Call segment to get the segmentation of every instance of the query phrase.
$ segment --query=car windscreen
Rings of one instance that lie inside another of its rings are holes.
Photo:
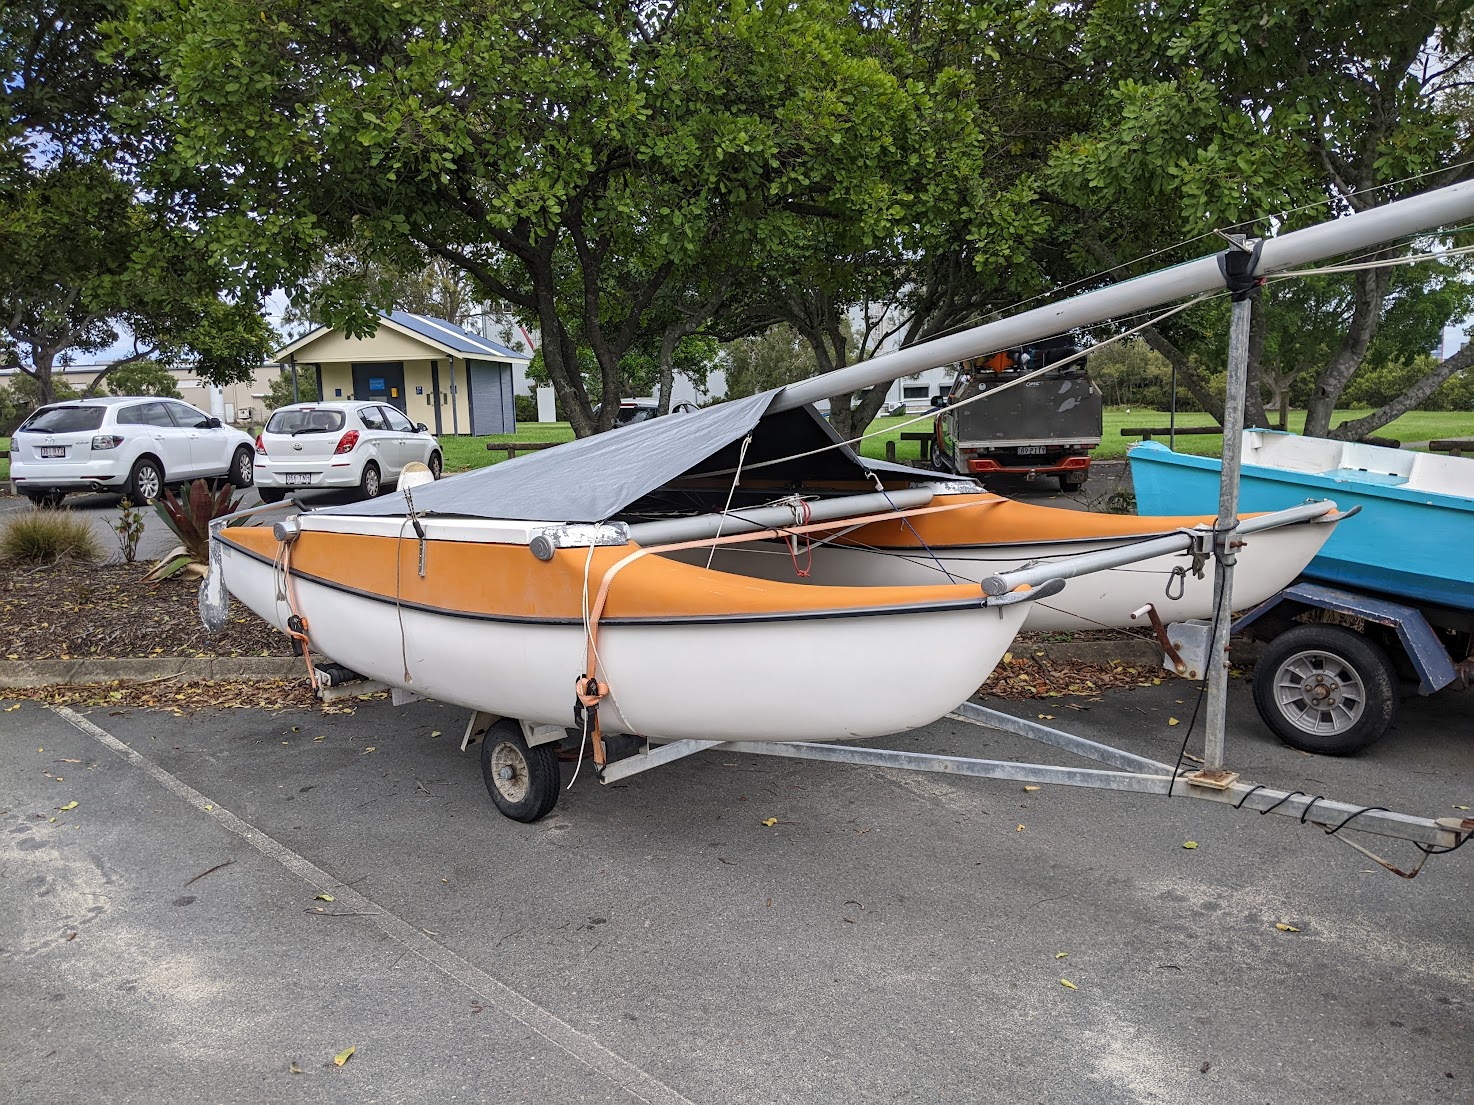
[[[48,408],[37,412],[20,427],[18,432],[57,433],[83,432],[95,430],[101,426],[106,410],[103,406],[90,405],[86,406],[65,406]]]
[[[344,426],[345,418],[342,411],[329,409],[284,409],[274,413],[264,429],[266,433],[288,435],[335,432]]]

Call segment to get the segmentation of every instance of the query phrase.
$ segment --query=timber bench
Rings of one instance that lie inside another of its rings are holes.
[[[1474,457],[1474,437],[1464,437],[1466,438],[1443,439],[1429,441],[1428,448],[1430,452],[1446,452],[1458,457],[1468,454]]]
[[[491,451],[503,451],[507,453],[507,459],[514,459],[519,452],[530,452],[553,448],[562,442],[486,442],[486,450]]]
[[[1217,425],[1212,427],[1179,427],[1174,430],[1170,427],[1144,428],[1121,428],[1120,435],[1126,437],[1139,437],[1144,441],[1152,440],[1153,436],[1188,435],[1198,435],[1221,434],[1223,429]]]

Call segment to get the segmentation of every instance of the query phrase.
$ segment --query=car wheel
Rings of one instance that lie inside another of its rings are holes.
[[[58,489],[44,492],[23,491],[24,496],[33,504],[38,507],[54,509],[59,506],[67,493]]]
[[[381,493],[381,475],[378,467],[375,462],[370,461],[365,464],[360,483],[360,491],[363,498],[368,499],[376,498]]]
[[[428,462],[428,467],[432,475],[433,479],[437,480],[441,477],[443,464],[441,456],[439,452],[432,452]]]
[[[1393,669],[1383,650],[1362,635],[1342,626],[1323,624],[1303,624],[1290,629],[1270,641],[1257,661],[1253,681],[1253,700],[1262,719],[1286,743],[1301,751],[1331,755],[1350,755],[1371,745],[1383,735],[1395,716],[1397,701]]]
[[[134,463],[127,485],[126,495],[136,505],[148,504],[160,497],[164,489],[164,474],[158,462],[149,457],[141,457]]]
[[[258,487],[257,489],[259,496],[263,503],[270,504],[281,502],[285,496],[285,492],[283,489],[274,487]]]
[[[254,453],[252,449],[246,446],[240,446],[234,455],[229,476],[230,481],[236,488],[241,489],[252,486],[254,482]]]

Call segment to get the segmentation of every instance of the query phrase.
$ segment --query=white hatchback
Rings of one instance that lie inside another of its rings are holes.
[[[165,486],[197,478],[227,478],[238,487],[250,487],[254,475],[251,437],[181,400],[154,397],[104,397],[59,402],[42,407],[26,419],[12,436],[10,477],[14,488],[34,502],[55,506],[70,491],[120,492],[139,505],[156,499]]]
[[[393,487],[404,467],[413,461],[426,465],[437,480],[444,466],[438,441],[423,424],[412,424],[406,415],[391,405],[342,401],[292,404],[275,411],[256,440],[254,480],[263,502],[278,502],[292,489],[308,490],[357,488],[366,499]]]

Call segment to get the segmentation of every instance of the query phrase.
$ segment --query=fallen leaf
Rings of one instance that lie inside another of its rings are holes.
[[[1277,922],[1274,927],[1279,931],[1290,933],[1298,932],[1302,931],[1298,928],[1283,922]]]
[[[1169,717],[1168,722],[1168,726],[1175,726],[1179,724],[1179,719],[1173,717]]]
[[[319,900],[329,902],[336,901],[333,896],[325,894],[319,894],[314,897],[314,900]]]
[[[1191,850],[1196,849],[1199,844],[1195,841],[1185,841],[1182,846],[1184,849]]]
[[[289,1073],[294,1074],[299,1074],[304,1073],[302,1069],[296,1061],[292,1061],[289,1066]]]
[[[207,811],[213,811],[215,807],[207,804],[203,808]]]
[[[1062,986],[1072,990],[1076,990],[1079,988],[1069,980],[1061,978],[1059,981]]]
[[[334,1056],[333,1061],[334,1065],[340,1067],[344,1066],[349,1059],[356,1053],[356,1045],[349,1047],[341,1052]]]
[[[66,812],[71,810],[77,808],[79,803],[75,800],[74,800],[61,807],[57,807],[60,812]]]
[[[312,738],[314,742],[320,742],[326,740],[326,735],[319,735]]]
[[[366,755],[372,753],[376,751],[376,746],[367,746],[361,754]]]
[[[1025,830],[1025,824],[1018,824],[1016,828],[1016,832],[1020,832]]]
[[[1038,792],[1042,787],[1035,785],[1027,785],[1022,788],[1027,793],[1031,793]]]
[[[432,730],[430,734],[431,738],[438,737],[442,735],[442,731],[436,730]]]
[[[778,823],[778,819],[775,817],[771,817],[762,821],[761,824],[767,827],[773,827]]]
[[[291,732],[300,732],[300,726],[293,725],[295,726],[291,726]]]
[[[20,709],[23,703],[15,703],[17,704],[5,708],[5,712],[11,712]]]
[[[1059,952],[1055,954],[1055,959],[1060,959],[1067,958],[1070,954],[1067,952]]]
[[[1052,720],[1056,717],[1053,715],[1043,714],[1039,714],[1037,718],[1044,720]]]
[[[1454,805],[1453,808],[1461,810],[1469,810],[1471,807],[1467,805]]]

